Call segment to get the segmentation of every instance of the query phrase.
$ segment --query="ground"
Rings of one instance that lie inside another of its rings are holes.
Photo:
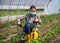
[[[52,15],[52,18],[50,14],[49,16],[45,15],[47,16],[41,16],[43,23],[42,21],[41,27],[37,27],[39,28],[39,37],[40,37],[48,31],[50,31],[55,25],[60,23],[60,15],[56,16],[57,15]],[[17,25],[12,25],[14,26],[10,26],[7,28],[0,29],[0,34],[5,34],[5,33],[10,30],[14,30],[16,31],[12,32],[13,34],[7,36],[7,39],[10,39],[11,37],[12,35],[12,37],[17,33],[19,33],[15,30],[17,30]],[[59,41],[57,38],[58,37],[60,37],[59,34],[56,36],[56,39],[58,40],[59,43],[60,38]],[[49,43],[52,42],[50,43],[54,42],[57,42],[58,41],[52,41],[50,39]],[[22,40],[18,42],[21,43],[21,41],[24,42]],[[55,40],[55,38],[51,39],[54,40]],[[21,31],[20,29],[19,31]],[[4,40],[6,40],[5,38]],[[8,29],[9,28],[11,29]]]

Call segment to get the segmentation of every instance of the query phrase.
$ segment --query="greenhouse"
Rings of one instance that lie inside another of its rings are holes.
[[[60,0],[0,0],[0,43],[60,43]]]

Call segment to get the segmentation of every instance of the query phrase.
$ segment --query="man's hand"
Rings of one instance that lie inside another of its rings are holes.
[[[18,22],[17,25],[21,27],[22,27],[22,26],[21,22]]]
[[[17,24],[17,26],[22,27],[22,24]]]

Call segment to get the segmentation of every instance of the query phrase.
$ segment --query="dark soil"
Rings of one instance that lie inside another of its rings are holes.
[[[49,43],[60,43],[60,32],[58,35],[53,38],[54,39],[49,40]]]
[[[59,23],[60,23],[60,21],[58,20],[54,21],[52,22],[54,23],[49,24],[45,27],[39,30],[39,37],[43,35],[45,33],[51,29],[52,29],[52,27]],[[6,29],[1,30],[0,28],[0,34],[2,34],[8,31],[8,29],[4,30]],[[12,26],[9,28],[13,29],[17,28],[16,24],[15,26]],[[24,40],[20,40],[20,42],[18,43],[24,43],[26,41]]]

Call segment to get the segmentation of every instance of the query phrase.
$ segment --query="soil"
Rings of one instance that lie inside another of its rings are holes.
[[[11,30],[16,29],[17,29],[17,25],[13,25],[15,26],[11,26],[7,28],[0,29],[0,34],[4,34],[10,30],[13,29]]]
[[[49,43],[60,43],[60,32],[58,35],[53,38],[54,39],[49,40]]]
[[[45,33],[51,29],[52,29],[53,25],[54,27],[55,25],[60,23],[60,20],[55,20],[57,21],[53,21],[53,23],[47,25],[46,27],[39,30],[39,37],[43,35]],[[4,30],[4,29],[1,30],[0,28],[0,34],[2,34],[8,31],[8,29]],[[16,26],[11,26],[11,29],[14,29],[18,26],[14,25]],[[18,43],[23,43],[26,42],[22,40]],[[11,37],[11,36],[10,35],[10,37]],[[9,37],[8,36],[8,38],[9,38]]]
[[[48,31],[52,29],[55,25],[60,23],[60,21],[58,20],[54,21],[53,22],[53,23],[47,25],[46,27],[39,30],[39,36],[41,36]]]

